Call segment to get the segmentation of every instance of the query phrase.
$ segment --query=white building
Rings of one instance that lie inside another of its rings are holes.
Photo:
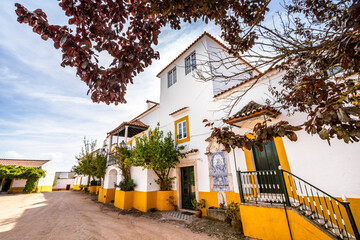
[[[9,159],[0,159],[0,165],[10,166],[8,165],[21,166],[26,167],[39,168],[45,171],[45,176],[39,179],[36,185],[36,192],[51,192],[54,179],[55,175],[55,170],[53,165],[50,160],[31,160]],[[2,180],[2,191],[10,191],[14,193],[22,192],[25,186],[27,179],[0,179],[0,181]]]
[[[56,184],[53,187],[53,191],[70,190],[71,190],[74,188],[75,180],[75,173],[73,172],[56,172],[55,175],[56,180]]]
[[[331,237],[327,231],[319,231],[310,220],[306,222],[297,211],[307,210],[318,215],[312,220],[323,221],[323,226],[339,236],[349,234],[356,235],[351,224],[351,218],[346,211],[346,203],[340,200],[343,195],[347,196],[356,224],[360,226],[360,180],[359,176],[360,162],[356,159],[360,153],[359,144],[347,144],[333,139],[331,147],[317,136],[311,136],[302,131],[298,132],[298,141],[292,142],[285,138],[277,138],[267,144],[264,151],[237,149],[228,153],[213,139],[209,138],[211,131],[203,122],[204,118],[215,122],[220,127],[223,118],[236,133],[247,134],[255,124],[264,120],[264,116],[272,120],[271,124],[283,120],[300,123],[306,116],[298,115],[291,117],[266,106],[269,84],[277,85],[283,73],[275,70],[264,76],[260,80],[237,104],[229,117],[223,110],[230,98],[239,95],[249,88],[254,81],[252,77],[261,73],[256,70],[249,73],[249,80],[240,82],[232,81],[228,83],[219,78],[206,81],[199,80],[198,69],[207,78],[206,72],[216,70],[225,74],[227,70],[216,63],[208,64],[219,57],[228,57],[226,47],[209,34],[204,33],[169,64],[157,75],[160,79],[160,104],[147,100],[147,110],[116,128],[108,133],[108,142],[111,147],[123,140],[132,146],[135,137],[139,137],[160,123],[160,130],[166,132],[171,131],[177,143],[185,146],[186,156],[171,173],[175,178],[172,195],[174,196],[180,209],[191,209],[191,199],[205,199],[207,207],[213,206],[217,207],[222,203],[238,202],[242,201],[241,212],[245,235],[262,239],[289,238],[289,233],[301,238],[311,233],[314,239],[322,239]],[[166,209],[163,205],[164,197],[155,181],[156,176],[152,170],[143,170],[139,167],[132,167],[131,171],[132,177],[137,185],[126,206],[145,211],[151,208]],[[125,206],[120,201],[124,201],[120,191],[115,189],[114,183],[118,184],[121,179],[120,170],[109,160],[104,183],[99,195],[99,200],[105,202],[115,201],[116,206]],[[290,209],[286,219],[283,207],[259,207],[258,202],[287,204]],[[252,69],[250,65],[240,58],[235,60],[243,67]],[[279,221],[278,230],[270,223]],[[264,220],[260,225],[258,219]],[[279,172],[279,165],[283,171]],[[282,184],[287,186],[281,189]]]

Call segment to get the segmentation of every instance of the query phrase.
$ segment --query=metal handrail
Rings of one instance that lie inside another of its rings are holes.
[[[319,222],[323,221],[326,228],[332,229],[333,233],[338,236],[347,238],[354,237],[358,240],[360,240],[360,236],[348,202],[339,200],[329,194],[318,188],[294,174],[280,168],[279,170],[243,171],[238,171],[239,185],[239,190],[241,202],[254,201],[256,202],[261,201],[265,198],[266,202],[275,203],[281,203],[290,207],[300,207],[304,215],[306,211],[313,219],[317,218]],[[346,216],[351,226],[353,236],[348,233],[349,223],[345,225],[344,216]],[[288,182],[285,181],[285,175],[287,174]],[[337,204],[334,206],[332,200]],[[342,212],[340,206],[344,208]]]
[[[322,190],[311,184],[305,180],[292,173],[285,170],[280,170],[287,173],[309,185],[313,188],[317,190],[318,191],[319,191],[325,195],[326,195],[341,204],[344,205],[345,203],[339,200],[327,193]]]

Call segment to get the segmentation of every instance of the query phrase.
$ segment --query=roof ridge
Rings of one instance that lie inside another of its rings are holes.
[[[20,161],[50,161],[52,160],[43,159],[45,160],[33,159],[18,159],[4,158],[0,158],[0,160],[5,160]]]
[[[194,45],[202,38],[205,36],[207,36],[213,40],[222,47],[226,50],[228,51],[230,50],[228,47],[213,36],[205,31],[194,41],[184,50],[165,67],[155,76],[158,77],[159,77],[161,73],[171,65],[178,59],[188,50]],[[248,65],[260,74],[262,73],[257,69],[252,66],[252,65],[242,58],[241,57],[237,57],[241,60],[246,64]]]

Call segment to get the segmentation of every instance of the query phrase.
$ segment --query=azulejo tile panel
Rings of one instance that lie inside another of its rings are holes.
[[[229,186],[227,172],[227,166],[224,152],[220,151],[221,152],[215,152],[211,154],[211,165],[212,169],[213,185],[213,190],[216,191],[227,191],[229,190]]]

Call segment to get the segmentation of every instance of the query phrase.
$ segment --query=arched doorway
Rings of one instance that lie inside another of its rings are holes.
[[[120,184],[117,181],[117,176],[118,174],[116,169],[113,169],[109,171],[109,174],[108,183],[106,187],[107,189],[111,189],[115,188],[115,184]]]

